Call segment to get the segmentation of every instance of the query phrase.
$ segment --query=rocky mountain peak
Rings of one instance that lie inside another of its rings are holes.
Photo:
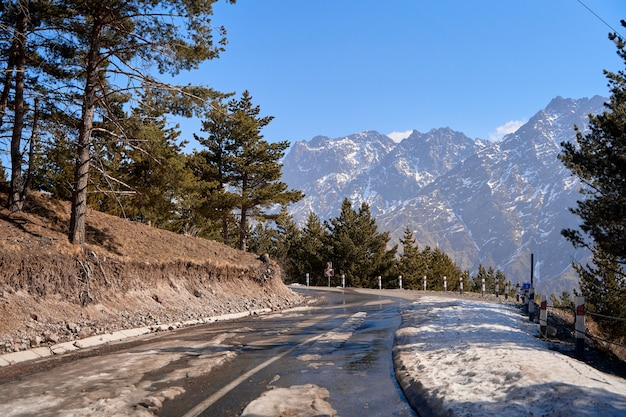
[[[589,256],[583,251],[577,251],[559,234],[563,228],[576,227],[578,221],[568,210],[580,197],[570,175],[557,158],[561,142],[574,140],[575,136],[574,125],[585,130],[589,115],[604,111],[604,98],[598,96],[580,99],[555,98],[515,132],[506,136],[498,143],[471,139],[464,134],[445,127],[422,133],[416,130],[399,143],[373,130],[335,139],[319,136],[308,142],[296,142],[284,159],[284,177],[290,187],[302,190],[307,197],[290,209],[296,221],[303,225],[311,209],[323,219],[337,216],[343,199],[349,197],[356,206],[367,201],[381,229],[390,232],[395,245],[407,226],[414,230],[418,245],[442,248],[463,268],[474,272],[480,264],[501,269],[513,283],[527,281],[531,252],[538,261],[535,272],[539,289],[545,292],[570,290],[577,285],[571,262]]]

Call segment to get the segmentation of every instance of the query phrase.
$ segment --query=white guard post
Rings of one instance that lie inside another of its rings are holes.
[[[581,296],[575,296],[576,311],[575,334],[576,338],[575,347],[576,356],[580,359],[583,359],[585,355],[584,347],[585,343],[585,297]]]

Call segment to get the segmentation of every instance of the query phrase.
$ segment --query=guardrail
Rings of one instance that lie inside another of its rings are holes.
[[[574,317],[574,323],[572,323],[575,342],[575,353],[577,358],[584,359],[585,353],[585,344],[587,339],[626,348],[626,344],[621,343],[605,339],[592,334],[587,329],[585,318],[587,316],[622,322],[626,322],[626,318],[615,317],[587,311],[585,305],[585,298],[581,296],[575,296],[574,307],[564,307],[554,306],[548,307],[546,297],[547,296],[543,295],[539,304],[533,300],[527,299],[524,300],[524,307],[529,316],[530,321],[539,321],[540,327],[540,336],[545,337],[552,336],[548,334],[550,330],[548,323],[549,318],[547,310],[556,309],[566,310],[572,313]],[[539,311],[539,316],[537,320],[533,312]]]

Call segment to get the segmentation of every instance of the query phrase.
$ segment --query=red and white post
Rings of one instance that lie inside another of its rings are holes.
[[[583,359],[585,354],[584,350],[585,340],[585,298],[582,296],[575,296],[576,311],[575,332],[575,351],[576,355],[579,359]]]

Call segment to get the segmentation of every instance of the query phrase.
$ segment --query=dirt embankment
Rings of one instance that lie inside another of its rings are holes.
[[[82,247],[69,244],[66,236],[69,223],[69,204],[54,200],[46,195],[31,193],[23,213],[10,214],[6,209],[0,210],[0,353],[20,350],[67,341],[127,328],[174,323],[234,312],[284,308],[302,302],[301,297],[289,290],[283,283],[280,268],[273,262],[262,262],[257,255],[239,251],[209,240],[179,235],[89,210],[87,214],[86,244]],[[6,195],[0,193],[0,204],[5,207]]]

